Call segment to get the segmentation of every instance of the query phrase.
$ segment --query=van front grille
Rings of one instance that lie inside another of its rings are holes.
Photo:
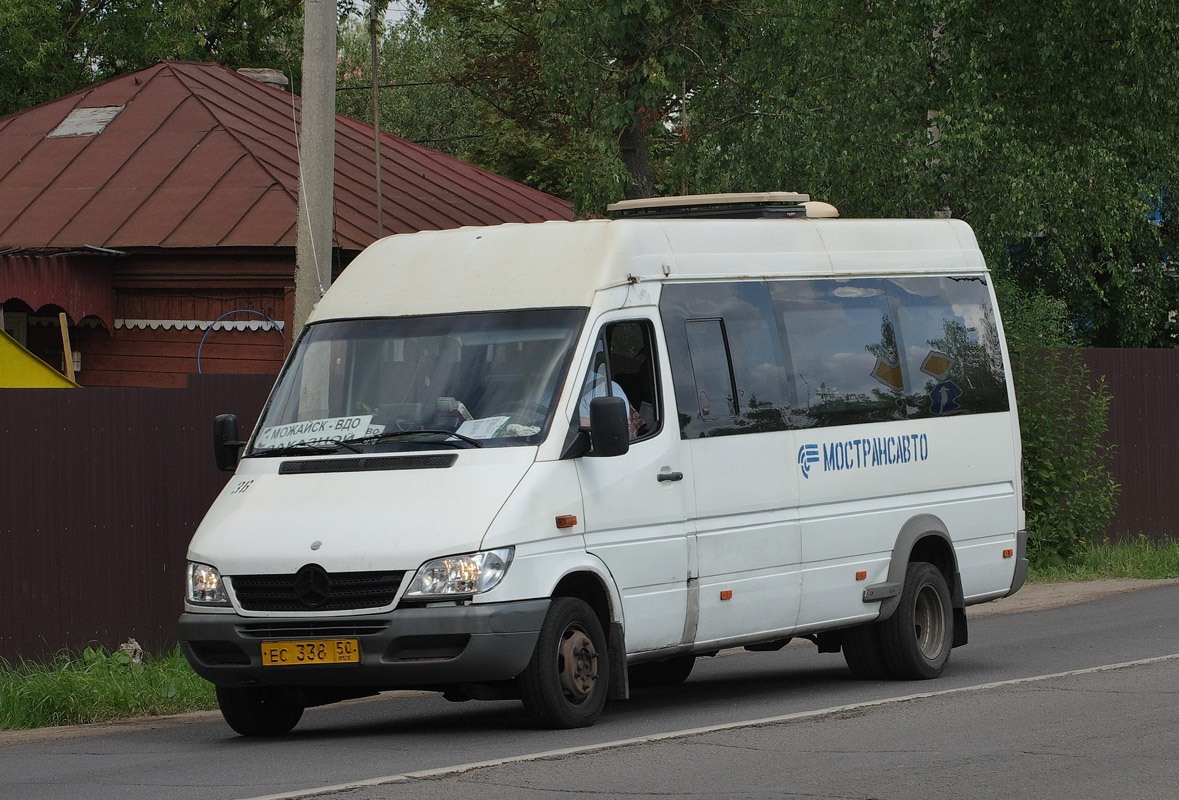
[[[246,575],[232,576],[232,586],[239,605],[245,610],[254,611],[318,612],[378,608],[391,605],[404,576],[404,571],[328,573],[313,564],[294,574],[270,575]]]

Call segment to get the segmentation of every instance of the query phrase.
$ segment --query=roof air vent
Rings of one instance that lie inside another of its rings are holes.
[[[724,218],[733,219],[838,217],[838,211],[829,204],[811,200],[808,194],[785,192],[763,192],[680,196],[629,200],[608,205],[607,210],[619,217],[628,218]]]

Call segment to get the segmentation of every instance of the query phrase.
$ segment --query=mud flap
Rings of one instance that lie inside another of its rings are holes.
[[[629,682],[624,635],[621,625],[617,622],[611,622],[608,631],[608,643],[610,663],[610,679],[607,696],[608,700],[629,700]]]

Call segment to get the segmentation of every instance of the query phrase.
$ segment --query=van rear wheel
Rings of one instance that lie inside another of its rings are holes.
[[[609,662],[607,641],[597,616],[585,602],[577,598],[559,597],[553,600],[541,628],[532,658],[519,678],[522,698],[526,709],[542,726],[554,728],[574,728],[591,726],[600,715],[606,699],[609,682]]]
[[[946,667],[952,646],[954,626],[950,592],[944,574],[932,564],[925,562],[913,562],[908,565],[900,603],[894,614],[880,625],[880,637],[884,661],[893,678],[908,680],[924,680],[938,677]]]
[[[304,711],[304,705],[291,701],[289,693],[274,687],[215,687],[222,716],[232,729],[243,736],[275,736],[285,734],[292,730],[299,721]]]

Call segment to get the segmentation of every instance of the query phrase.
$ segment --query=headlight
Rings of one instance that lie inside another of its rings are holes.
[[[221,576],[216,568],[204,564],[189,562],[187,576],[187,589],[186,598],[189,603],[211,605],[229,605],[228,599]]]
[[[434,559],[420,567],[411,582],[404,596],[418,599],[434,597],[449,599],[454,599],[458,596],[468,596],[490,590],[501,581],[514,556],[514,547]]]

